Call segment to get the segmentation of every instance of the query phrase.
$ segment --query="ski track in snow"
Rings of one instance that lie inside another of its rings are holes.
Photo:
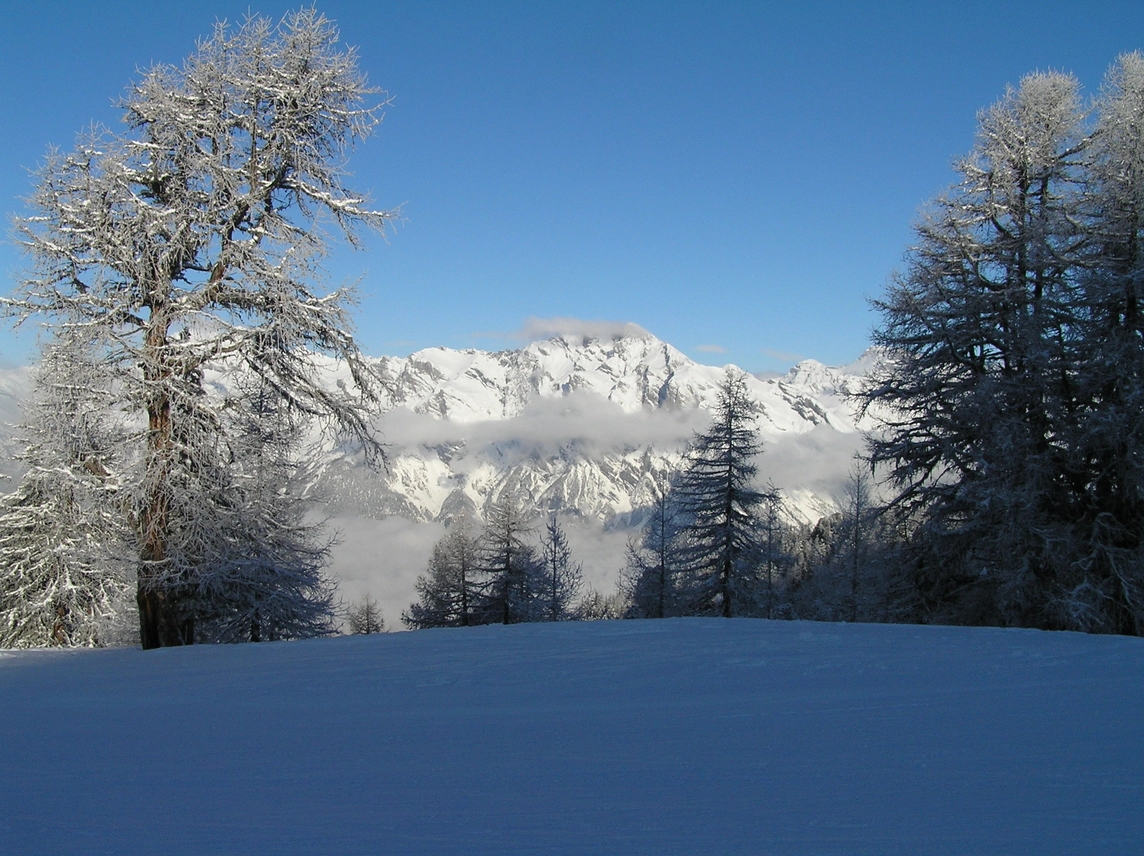
[[[1144,642],[1138,639],[1010,630],[700,619],[473,628],[286,643],[159,650],[0,652],[0,853],[767,854],[1127,854],[1144,847]]]

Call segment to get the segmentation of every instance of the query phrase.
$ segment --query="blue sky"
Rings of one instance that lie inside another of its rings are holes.
[[[364,351],[399,355],[428,346],[496,348],[518,346],[532,319],[568,318],[637,323],[705,363],[736,363],[750,371],[781,370],[801,356],[839,365],[858,357],[876,320],[865,301],[879,294],[912,238],[910,228],[920,206],[952,182],[951,161],[972,146],[976,112],[1033,69],[1071,70],[1091,94],[1118,53],[1144,48],[1144,4],[1138,3],[621,3],[319,2],[360,54],[369,79],[394,97],[377,135],[358,150],[351,164],[356,180],[382,207],[403,206],[404,220],[386,240],[372,239],[364,252],[337,252],[329,262],[333,281],[362,278],[357,328]],[[0,97],[5,120],[0,143],[0,207],[16,214],[31,185],[28,173],[52,143],[66,149],[90,122],[117,123],[114,101],[143,67],[182,60],[219,17],[237,21],[249,10],[277,17],[296,5],[277,2],[75,3],[43,1],[7,7],[0,37]],[[4,336],[0,362],[27,361],[30,338]],[[11,244],[0,247],[0,270],[10,282],[22,263]]]

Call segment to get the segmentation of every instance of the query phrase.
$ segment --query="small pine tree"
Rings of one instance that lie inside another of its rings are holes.
[[[628,615],[628,603],[622,591],[617,591],[607,595],[590,586],[585,594],[577,605],[574,616],[578,620],[590,621],[619,619]]]
[[[532,621],[538,617],[538,595],[543,589],[543,565],[527,538],[530,528],[518,498],[509,492],[489,507],[486,526],[478,552],[480,591],[476,608],[479,623],[499,623],[508,624]]]
[[[759,609],[757,613],[768,618],[776,618],[788,613],[790,605],[787,598],[786,586],[794,561],[789,548],[790,528],[783,519],[781,493],[769,482],[763,494],[759,519],[759,563],[755,602]]]
[[[347,622],[350,633],[356,635],[366,635],[385,632],[385,627],[383,615],[376,601],[367,593],[359,603],[350,607],[347,612]]]
[[[656,492],[656,501],[638,542],[629,543],[626,564],[621,574],[620,586],[626,598],[625,618],[663,618],[677,613],[679,599],[678,582],[679,561],[677,537],[680,523],[679,514],[667,485],[660,484]]]
[[[729,369],[720,388],[713,426],[694,438],[685,467],[672,489],[685,521],[678,534],[681,588],[686,614],[731,616],[759,614],[760,589],[759,568],[764,546],[760,531],[760,512],[769,497],[754,486],[757,470],[753,460],[762,449],[754,423],[755,406],[748,395],[744,374]]]
[[[543,575],[542,584],[536,596],[536,617],[542,621],[560,621],[572,619],[575,615],[574,604],[582,584],[582,566],[572,561],[566,535],[554,514],[549,517],[541,543],[541,555],[543,563]]]
[[[478,542],[471,536],[467,519],[463,518],[453,524],[445,535],[434,547],[427,573],[419,577],[415,584],[418,598],[401,616],[403,622],[411,629],[423,629],[433,627],[467,626],[483,623],[478,616],[478,576],[479,571]]]

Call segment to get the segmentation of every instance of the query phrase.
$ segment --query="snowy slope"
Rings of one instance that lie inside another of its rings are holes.
[[[1028,854],[1034,856],[1137,853],[1144,841],[1144,718],[1144,642],[1138,639],[982,629],[685,619],[479,628],[301,642],[185,649],[0,653],[0,851],[7,853],[496,854]]]

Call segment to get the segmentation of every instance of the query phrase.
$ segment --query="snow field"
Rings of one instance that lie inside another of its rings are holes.
[[[1093,854],[1138,852],[1144,842],[1144,642],[1134,639],[1014,630],[681,619],[487,627],[256,645],[140,650],[4,652],[0,656],[0,853],[334,853]]]

